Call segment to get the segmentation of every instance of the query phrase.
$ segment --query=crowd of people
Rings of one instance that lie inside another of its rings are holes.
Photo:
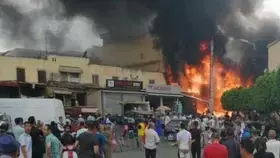
[[[68,118],[64,121],[59,117],[60,122],[52,122],[49,124],[45,124],[40,121],[36,121],[35,117],[31,116],[25,122],[21,117],[14,120],[15,125],[12,132],[7,132],[9,124],[0,121],[0,158],[41,158],[45,157],[50,158],[76,157],[83,158],[112,158],[112,153],[118,151],[122,152],[124,148],[132,148],[142,150],[146,158],[156,158],[157,152],[161,139],[165,140],[165,127],[172,119],[181,120],[180,129],[177,134],[177,141],[174,145],[179,149],[176,157],[181,158],[252,158],[279,158],[280,154],[280,141],[276,140],[278,130],[275,121],[267,121],[267,124],[262,124],[258,127],[252,123],[255,119],[259,121],[258,115],[255,114],[251,117],[249,117],[233,113],[231,117],[226,114],[225,117],[218,118],[210,114],[199,116],[189,116],[173,114],[146,116],[141,115],[130,117],[112,116],[108,115],[103,118],[91,115],[86,118],[80,116],[77,120],[78,124],[78,128],[73,128],[73,122]],[[70,155],[67,151],[72,151]]]

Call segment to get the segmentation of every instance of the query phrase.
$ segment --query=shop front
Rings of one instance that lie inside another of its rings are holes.
[[[111,79],[107,79],[106,82],[106,88],[102,91],[101,95],[102,101],[101,99],[102,105],[102,111],[101,109],[102,114],[108,113],[113,114],[119,114],[119,115],[123,114],[123,110],[124,110],[122,105],[125,103],[141,102],[144,101],[145,97],[145,93],[143,90],[143,82],[139,81],[116,80]]]
[[[179,98],[183,97],[182,96],[179,86],[166,85],[162,85],[148,84],[146,87],[146,101],[149,101],[152,108],[155,109],[160,106],[167,106],[172,109],[177,110],[177,107],[176,107],[179,102]]]

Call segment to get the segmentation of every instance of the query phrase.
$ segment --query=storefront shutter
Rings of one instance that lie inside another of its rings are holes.
[[[144,96],[140,94],[123,94],[123,102],[139,102],[143,101],[143,98]]]
[[[121,94],[113,93],[104,93],[104,107],[105,113],[117,114],[121,114],[122,110],[121,105],[118,103],[122,102],[122,98]]]

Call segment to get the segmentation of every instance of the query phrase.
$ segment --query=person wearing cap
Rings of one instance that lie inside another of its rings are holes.
[[[223,145],[222,145],[218,142],[220,141],[219,139],[220,135],[216,132],[213,132],[211,136],[211,143],[206,146],[203,151],[203,158],[228,158],[228,153],[227,148]]]
[[[0,158],[17,158],[19,151],[20,144],[10,135],[3,135],[1,136],[0,137]]]

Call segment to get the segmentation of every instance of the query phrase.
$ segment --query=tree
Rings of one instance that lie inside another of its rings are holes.
[[[252,88],[253,102],[253,106],[255,110],[262,111],[266,113],[269,113],[275,111],[279,111],[280,109],[279,99],[277,97],[277,88],[276,79],[280,72],[274,71],[270,72],[269,73],[267,69],[264,74],[258,77],[255,83]]]
[[[251,103],[253,98],[252,97],[251,88],[247,88],[239,87],[240,88],[235,88],[227,91],[223,93],[222,98],[221,96],[221,101],[222,105],[225,110],[234,111],[248,111],[252,109]]]

